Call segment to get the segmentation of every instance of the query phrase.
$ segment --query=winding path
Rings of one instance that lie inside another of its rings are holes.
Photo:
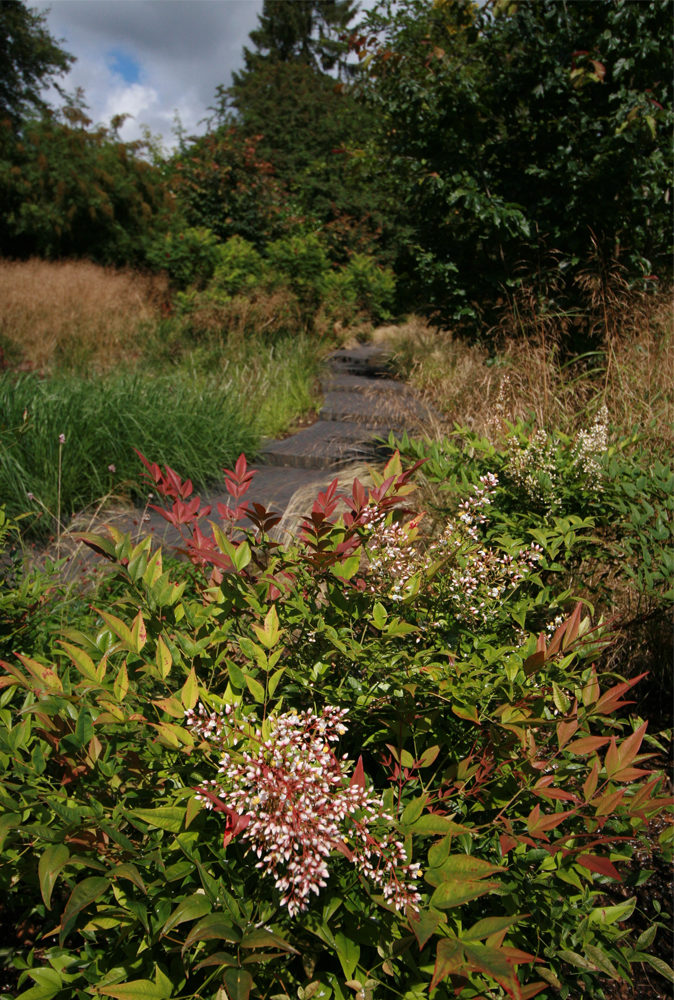
[[[391,351],[382,345],[361,345],[354,348],[337,350],[327,358],[321,384],[324,402],[315,423],[281,440],[265,442],[260,461],[250,463],[256,474],[245,498],[283,514],[298,489],[306,496],[314,496],[328,485],[337,474],[351,466],[378,463],[385,459],[390,450],[385,442],[391,431],[397,434],[422,428],[432,416],[431,409],[418,398],[410,387],[389,377],[388,362]],[[170,525],[157,514],[151,514],[147,526],[156,537],[169,544],[177,539]],[[230,501],[229,495],[224,492],[205,494],[202,499],[213,506]]]

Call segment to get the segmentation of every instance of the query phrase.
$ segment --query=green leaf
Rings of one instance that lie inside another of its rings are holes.
[[[172,658],[169,650],[161,636],[157,640],[155,659],[156,664],[163,679],[167,677],[170,671],[172,664]]]
[[[416,938],[420,950],[423,950],[426,943],[435,931],[439,924],[445,920],[444,914],[431,910],[420,911],[416,913],[408,910],[408,917],[411,928]]]
[[[112,986],[97,987],[97,993],[111,997],[117,1000],[169,1000],[173,991],[164,984],[155,983],[150,980],[142,979]]]
[[[651,954],[643,953],[642,958],[643,961],[648,963],[653,969],[670,982],[674,984],[674,969],[663,960]]]
[[[387,612],[383,605],[379,602],[376,602],[372,610],[372,620],[376,628],[380,630],[384,628],[387,618]]]
[[[182,949],[182,953],[193,944],[199,941],[216,939],[236,943],[240,942],[241,936],[240,930],[232,925],[229,919],[222,913],[209,913],[193,927],[185,941]]]
[[[269,696],[273,697],[274,694],[279,682],[285,671],[286,667],[281,667],[273,673],[268,679],[267,685]]]
[[[463,955],[463,950],[459,941],[454,938],[443,938],[438,941],[436,952],[436,959],[433,976],[431,983],[431,991],[440,982],[453,972],[461,968],[464,962]]]
[[[592,910],[588,916],[588,921],[591,923],[611,924],[620,921],[628,919],[634,911],[636,904],[636,896],[619,904],[603,907],[598,907]]]
[[[46,907],[50,909],[51,895],[58,875],[65,865],[70,857],[69,849],[63,844],[54,844],[47,847],[40,859],[38,866],[38,872],[41,894]]]
[[[97,899],[108,889],[110,883],[107,878],[97,877],[89,877],[76,885],[69,898],[63,913],[59,938],[59,943],[62,948],[63,943],[75,924],[80,912]]]
[[[402,814],[400,822],[404,826],[414,825],[419,819],[427,802],[427,796],[419,796],[407,804]]]
[[[597,968],[612,978],[618,980],[620,976],[615,967],[606,954],[601,948],[589,944],[585,944],[585,955],[594,963]]]
[[[349,580],[357,573],[360,565],[360,555],[356,554],[347,558],[340,563],[332,566],[332,572],[338,579]]]
[[[179,832],[182,828],[185,814],[185,807],[162,806],[154,809],[136,809],[129,811],[129,817],[133,819],[137,819],[151,827],[175,833]]]
[[[254,630],[258,638],[265,648],[270,649],[277,643],[279,636],[279,625],[278,616],[275,605],[272,605],[265,617],[263,628],[257,625],[253,625]]]
[[[358,944],[344,934],[340,932],[334,935],[334,939],[338,957],[346,979],[352,979],[358,963],[360,955],[360,948]]]
[[[163,926],[161,932],[161,936],[165,936],[173,928],[181,923],[194,920],[204,916],[206,914],[210,913],[212,905],[208,897],[202,893],[195,893],[180,902],[166,921]]]
[[[94,681],[98,680],[95,666],[90,656],[83,650],[63,640],[59,640],[59,644],[62,645],[81,674],[88,680]]]
[[[454,822],[450,817],[429,813],[422,816],[411,825],[410,829],[412,833],[420,835],[437,835],[471,833],[472,831],[470,828]]]
[[[253,979],[250,973],[246,970],[239,968],[226,968],[223,978],[226,991],[231,1000],[248,1000],[253,983]]]
[[[448,909],[492,892],[500,887],[500,882],[484,881],[474,881],[466,880],[462,882],[442,882],[435,890],[430,901],[432,906],[442,909]]]
[[[6,838],[11,829],[15,828],[21,824],[21,815],[18,813],[6,813],[4,816],[0,817],[0,851],[2,848]]]
[[[113,693],[117,701],[123,701],[128,690],[129,684],[126,661],[124,661],[119,670],[113,684]]]
[[[251,561],[251,551],[247,541],[242,541],[237,547],[233,554],[232,559],[235,567],[238,571],[242,571]]]
[[[296,954],[300,953],[283,938],[276,934],[263,928],[257,928],[241,937],[240,947],[245,948],[260,948],[270,946],[284,950]]]
[[[145,894],[148,893],[140,873],[135,865],[131,863],[122,863],[111,868],[108,874],[110,878],[123,878],[130,881]]]
[[[233,686],[240,690],[245,686],[245,675],[242,669],[237,664],[230,660],[227,660],[227,668],[230,680]]]
[[[82,708],[79,713],[75,729],[74,736],[77,745],[81,747],[89,743],[94,734],[94,727],[91,715],[87,708]]]
[[[595,964],[577,953],[566,949],[562,949],[557,952],[557,955],[564,961],[572,965],[585,971],[597,972],[599,969]]]
[[[246,684],[250,692],[256,701],[261,704],[265,702],[265,690],[262,684],[248,674],[246,674],[245,677]]]
[[[197,702],[199,693],[198,688],[198,682],[193,665],[180,693],[180,698],[183,705],[186,709],[192,709]]]
[[[462,941],[480,941],[510,926],[521,919],[521,915],[509,916],[505,916],[498,917],[492,917],[481,919],[468,930],[462,933],[460,937]]]

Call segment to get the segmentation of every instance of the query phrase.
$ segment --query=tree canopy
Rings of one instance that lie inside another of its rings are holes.
[[[49,33],[45,26],[46,14],[28,9],[21,0],[4,0],[0,5],[0,120],[8,117],[14,124],[31,111],[45,108],[45,103],[40,92],[54,77],[66,73],[75,58],[64,51]]]

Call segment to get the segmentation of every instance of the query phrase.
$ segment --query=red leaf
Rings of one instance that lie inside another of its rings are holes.
[[[499,841],[502,854],[505,855],[514,847],[519,843],[518,839],[503,833],[499,838]]]
[[[565,748],[569,752],[580,754],[585,754],[593,752],[599,748],[606,745],[611,738],[605,737],[587,736],[574,741]]]
[[[589,870],[612,878],[617,881],[622,882],[622,878],[616,868],[607,858],[591,855],[577,855],[576,862],[580,865]]]
[[[583,791],[585,802],[589,802],[594,794],[598,782],[599,766],[599,762],[596,761],[590,773],[583,784]]]
[[[560,749],[565,746],[578,729],[578,723],[577,719],[572,719],[571,721],[558,723],[556,729],[557,733],[558,745]]]
[[[534,837],[541,836],[547,840],[548,838],[544,836],[545,831],[553,829],[560,825],[567,817],[573,814],[573,809],[563,812],[544,815],[540,815],[540,806],[536,805],[532,810],[527,820],[527,826],[530,836]]]
[[[605,816],[612,812],[625,795],[626,789],[621,789],[617,791],[603,795],[596,804],[595,817]]]
[[[637,755],[645,734],[649,722],[644,722],[633,734],[622,741],[619,748],[618,757],[620,768],[625,768],[633,762]]]
[[[597,701],[594,710],[602,714],[607,715],[624,706],[633,703],[632,701],[621,701],[622,696],[642,679],[647,676],[647,671],[630,680],[616,685],[604,693]]]
[[[341,853],[352,863],[354,859],[354,854],[348,846],[342,841],[336,841],[333,845],[334,849]]]
[[[362,755],[360,755],[350,781],[350,788],[358,784],[361,788],[365,788],[365,774],[363,764],[363,760]]]

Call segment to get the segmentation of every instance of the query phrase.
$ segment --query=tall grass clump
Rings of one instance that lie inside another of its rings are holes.
[[[31,373],[0,374],[0,492],[11,516],[33,509],[43,514],[36,526],[38,533],[58,532],[56,513],[60,507],[62,521],[112,490],[124,492],[131,500],[140,497],[139,464],[134,449],[161,457],[161,461],[188,473],[199,489],[221,478],[222,467],[231,463],[243,451],[254,456],[263,436],[277,433],[311,405],[310,386],[317,361],[315,349],[300,338],[265,346],[258,341],[255,358],[241,347],[220,358],[218,374],[211,358],[194,356],[163,375],[125,369],[105,376],[85,378],[62,373],[45,380]],[[211,374],[203,370],[208,362]]]
[[[107,371],[122,363],[126,364],[141,357],[144,352],[144,345],[156,327],[168,297],[166,276],[151,276],[128,270],[105,268],[86,260],[50,262],[34,259],[27,261],[0,260],[0,299],[2,306],[0,317],[0,359],[5,365],[48,373],[57,369]]]
[[[584,317],[590,347],[582,353],[568,353],[565,340],[570,317],[541,309],[539,302],[523,293],[505,307],[498,327],[478,343],[470,343],[446,330],[439,331],[416,317],[401,327],[398,339],[396,361],[398,368],[443,411],[449,425],[457,423],[492,439],[503,421],[533,421],[537,427],[574,433],[588,425],[602,406],[607,406],[609,424],[627,433],[636,433],[663,458],[671,454],[674,443],[674,328],[669,294],[634,294],[599,304]]]

